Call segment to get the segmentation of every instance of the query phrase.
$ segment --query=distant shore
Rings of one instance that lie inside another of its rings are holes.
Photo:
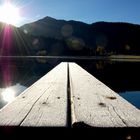
[[[140,56],[132,55],[112,55],[108,56],[0,56],[0,58],[35,58],[50,59],[61,59],[76,60],[106,60],[117,61],[121,61],[136,62],[140,62]]]
[[[133,55],[113,55],[109,56],[109,58],[114,59],[114,58],[117,59],[140,59],[140,54],[139,56]]]
[[[132,55],[112,55],[108,57],[110,60],[115,61],[122,61],[125,62],[123,61],[128,62],[140,62],[140,56]]]

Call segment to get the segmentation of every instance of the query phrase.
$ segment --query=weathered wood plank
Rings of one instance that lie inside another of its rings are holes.
[[[73,63],[69,63],[69,69],[71,94],[71,98],[72,106],[71,104],[72,114],[72,124],[75,125],[86,124],[90,126],[97,127],[140,127],[140,110],[139,110],[124,99],[101,82],[87,72],[79,66]]]
[[[67,124],[67,72],[67,63],[62,63],[56,67],[51,71],[30,87],[24,92],[20,95],[11,103],[2,109],[0,111],[0,126],[61,126],[59,127],[68,125]]]

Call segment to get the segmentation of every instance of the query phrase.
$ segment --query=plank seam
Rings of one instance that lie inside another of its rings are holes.
[[[67,108],[68,106],[67,111],[67,126],[71,128],[72,124],[71,115],[71,93],[70,82],[70,78],[69,67],[69,63],[67,63]]]
[[[29,114],[33,108],[34,106],[45,93],[51,86],[43,92],[34,103],[28,112],[20,123],[19,126],[21,126],[24,121]]]
[[[70,101],[71,105],[71,124],[72,122],[71,126],[74,127],[74,124],[78,122],[77,121],[75,113],[74,100],[73,92],[73,88],[72,79],[70,71],[70,65],[72,65],[72,63],[69,63],[69,74],[70,88],[70,93],[71,97]]]

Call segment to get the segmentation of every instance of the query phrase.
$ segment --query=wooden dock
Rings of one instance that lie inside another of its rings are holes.
[[[0,127],[6,126],[31,127],[70,127],[83,126],[104,128],[119,127],[140,127],[140,110],[139,110],[108,87],[75,63],[61,63],[31,86],[20,95],[12,102],[0,110]]]

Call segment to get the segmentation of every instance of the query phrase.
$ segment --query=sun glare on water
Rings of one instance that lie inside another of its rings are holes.
[[[2,93],[3,100],[7,102],[12,102],[15,98],[15,91],[10,88],[6,88],[8,89],[5,89]]]
[[[10,3],[6,3],[2,5],[0,5],[0,21],[8,24],[17,25],[20,21],[20,16],[18,7],[15,6]]]

